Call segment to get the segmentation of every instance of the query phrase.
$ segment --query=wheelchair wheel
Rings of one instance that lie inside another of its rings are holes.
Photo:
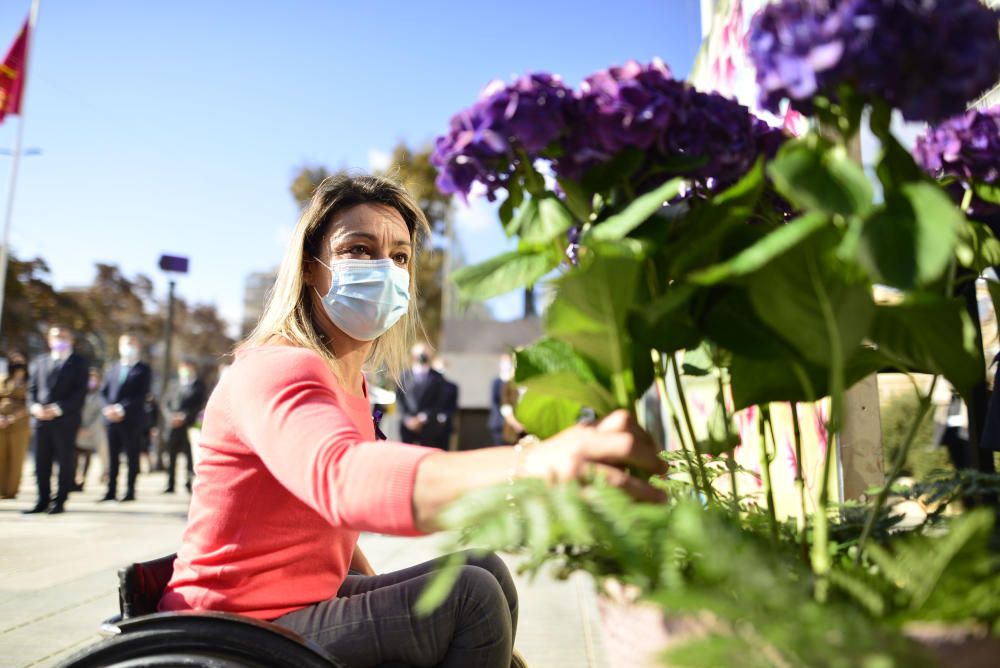
[[[224,623],[210,618],[178,617],[138,630],[130,631],[88,647],[59,664],[59,668],[137,668],[141,666],[199,668],[332,668],[339,665],[307,646],[269,630],[240,624]]]

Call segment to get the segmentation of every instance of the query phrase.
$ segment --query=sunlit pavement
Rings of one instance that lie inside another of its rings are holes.
[[[93,469],[84,491],[72,495],[63,515],[20,515],[35,502],[34,479],[30,463],[26,467],[18,499],[0,501],[0,668],[55,665],[58,661],[99,639],[96,632],[100,621],[118,612],[116,570],[126,563],[154,558],[175,551],[184,525],[189,497],[182,487],[177,494],[161,494],[166,480],[164,472],[140,475],[136,503],[97,503],[105,491]],[[521,609],[517,646],[533,668],[605,667],[592,584],[584,576],[564,582],[541,576],[530,581],[518,577]],[[401,568],[437,556],[447,543],[447,535],[410,539],[365,534],[361,546],[377,571]],[[508,560],[513,572],[517,560]]]

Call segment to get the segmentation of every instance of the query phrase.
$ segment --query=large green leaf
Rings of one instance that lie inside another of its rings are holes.
[[[882,354],[898,365],[913,371],[941,374],[960,392],[966,393],[985,377],[985,364],[979,353],[975,328],[962,300],[957,299],[911,302],[891,306],[878,305],[869,335]]]
[[[902,183],[895,191],[888,193],[886,203],[872,214],[862,227],[858,260],[878,282],[905,290],[926,285],[940,277],[952,257],[957,233],[964,221],[964,216],[939,187],[929,182]]]
[[[557,296],[545,314],[545,329],[549,336],[565,341],[576,351],[595,363],[599,371],[608,377],[631,371],[631,358],[630,343],[624,326],[626,315],[636,302],[644,257],[641,244],[630,240],[613,244],[609,243],[592,245],[578,267],[556,281]]]
[[[784,356],[790,352],[790,347],[758,317],[751,304],[748,290],[741,287],[725,287],[713,291],[708,305],[700,320],[702,331],[716,344],[735,353],[757,359],[769,359]]]
[[[990,184],[979,182],[974,182],[973,187],[974,193],[980,198],[988,202],[995,204],[1000,204],[1000,184]]]
[[[573,425],[578,419],[583,406],[581,403],[554,397],[528,390],[521,396],[515,408],[515,417],[524,427],[527,432],[535,435],[542,439],[551,437],[564,429]]]
[[[829,223],[828,215],[818,212],[809,212],[767,234],[756,243],[741,251],[732,258],[702,270],[694,272],[689,276],[692,282],[709,285],[751,273],[759,269],[772,259],[796,245]]]
[[[647,348],[669,353],[682,349],[696,347],[703,337],[689,312],[689,304],[695,293],[694,285],[672,284],[665,293],[647,304],[639,304],[628,316],[628,328],[634,341]]]
[[[830,215],[839,214],[844,216],[865,215],[872,207],[873,190],[861,166],[852,160],[844,146],[830,143],[813,132],[803,138],[785,143],[767,169],[768,173],[778,190],[787,200],[803,210],[818,210]]]
[[[756,209],[765,185],[763,162],[759,160],[738,182],[706,201],[699,201],[692,204],[689,211],[671,226],[674,233],[671,241],[667,244],[665,256],[669,261],[668,276],[679,277],[694,267],[718,261],[717,256],[724,241],[734,228],[745,227],[746,222]],[[676,208],[684,210],[679,204]]]
[[[508,237],[523,234],[523,230],[533,226],[539,214],[538,200],[534,198],[523,199],[523,191],[518,187],[501,206],[505,207],[510,202],[518,201],[516,212],[511,215],[501,210],[501,221],[507,214],[508,221],[503,225]]]
[[[564,203],[554,196],[546,196],[537,200],[533,198],[531,202],[536,202],[537,214],[532,218],[523,222],[518,233],[524,243],[545,243],[564,234],[574,223],[574,218]]]
[[[867,334],[874,310],[869,287],[865,283],[848,282],[832,267],[830,258],[839,240],[834,232],[820,232],[775,259],[749,278],[748,286],[751,302],[758,318],[791,344],[808,360],[823,366],[830,364],[832,340],[824,312],[824,303],[831,308],[841,351],[847,356]]]
[[[595,225],[588,236],[593,240],[602,241],[615,241],[623,238],[662,208],[663,204],[679,194],[685,182],[683,178],[674,178],[655,189],[636,198],[622,211]]]
[[[465,300],[484,300],[533,284],[556,266],[548,254],[541,252],[512,251],[494,257],[479,264],[462,267],[450,276],[458,288],[460,297]]]
[[[829,374],[827,370],[793,355],[771,359],[757,359],[742,355],[733,355],[730,367],[730,372],[734,407],[738,410],[754,405],[764,405],[771,402],[798,401],[813,401],[829,394]],[[845,364],[845,384],[849,386],[887,366],[887,362],[878,352],[865,348],[858,348]]]
[[[519,349],[515,352],[516,360],[515,382],[521,383],[535,377],[558,372],[570,371],[583,380],[590,382],[597,382],[597,378],[587,362],[581,357],[565,342],[551,338],[545,337],[530,345]]]
[[[963,266],[975,270],[976,274],[980,274],[988,268],[1000,265],[1000,243],[987,225],[974,220],[964,219],[958,230],[958,240],[955,252],[956,257]]]
[[[606,415],[618,407],[615,399],[607,389],[601,384],[583,379],[573,371],[562,371],[533,377],[517,384],[529,392],[539,395],[566,400],[591,408],[599,415]]]

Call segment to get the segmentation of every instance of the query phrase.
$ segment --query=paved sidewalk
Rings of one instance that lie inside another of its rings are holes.
[[[146,560],[175,551],[186,519],[188,496],[184,491],[173,495],[160,494],[166,482],[164,473],[142,474],[139,480],[138,501],[131,503],[97,503],[104,490],[95,478],[88,481],[84,492],[73,494],[63,515],[21,515],[35,500],[33,472],[28,464],[17,501],[0,501],[0,668],[53,666],[70,654],[98,640],[96,633],[99,622],[117,612],[116,571],[124,563]],[[541,576],[532,581],[517,578],[522,610],[517,645],[533,668],[605,668],[592,583],[582,576],[564,582]],[[448,537],[437,536],[409,539],[365,534],[360,542],[375,569],[386,572],[438,556]],[[507,560],[514,571],[516,559]]]

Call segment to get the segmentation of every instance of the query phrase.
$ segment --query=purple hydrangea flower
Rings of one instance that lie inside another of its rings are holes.
[[[813,96],[822,95],[836,99],[838,86],[848,84],[867,98],[881,98],[900,110],[907,121],[936,121],[961,112],[967,104],[1000,79],[1000,38],[997,31],[1000,12],[986,7],[978,0],[782,0],[764,8],[752,21],[749,42],[750,57],[756,68],[762,106],[775,112],[781,100],[788,97],[796,108],[809,113]]]
[[[918,137],[913,152],[918,163],[927,171],[936,177],[950,175],[958,178],[965,183],[976,182],[994,184],[1000,182],[1000,104],[985,110],[971,110],[929,128],[924,135]]]
[[[558,77],[543,72],[523,76],[509,85],[496,81],[487,86],[477,103],[452,117],[448,134],[438,138],[431,160],[439,172],[437,184],[441,192],[457,194],[463,198],[471,191],[474,181],[486,186],[486,195],[492,200],[496,191],[504,187],[522,156],[517,149],[522,149],[532,160],[562,133],[567,123],[567,106],[573,104],[572,90],[562,84]]]

